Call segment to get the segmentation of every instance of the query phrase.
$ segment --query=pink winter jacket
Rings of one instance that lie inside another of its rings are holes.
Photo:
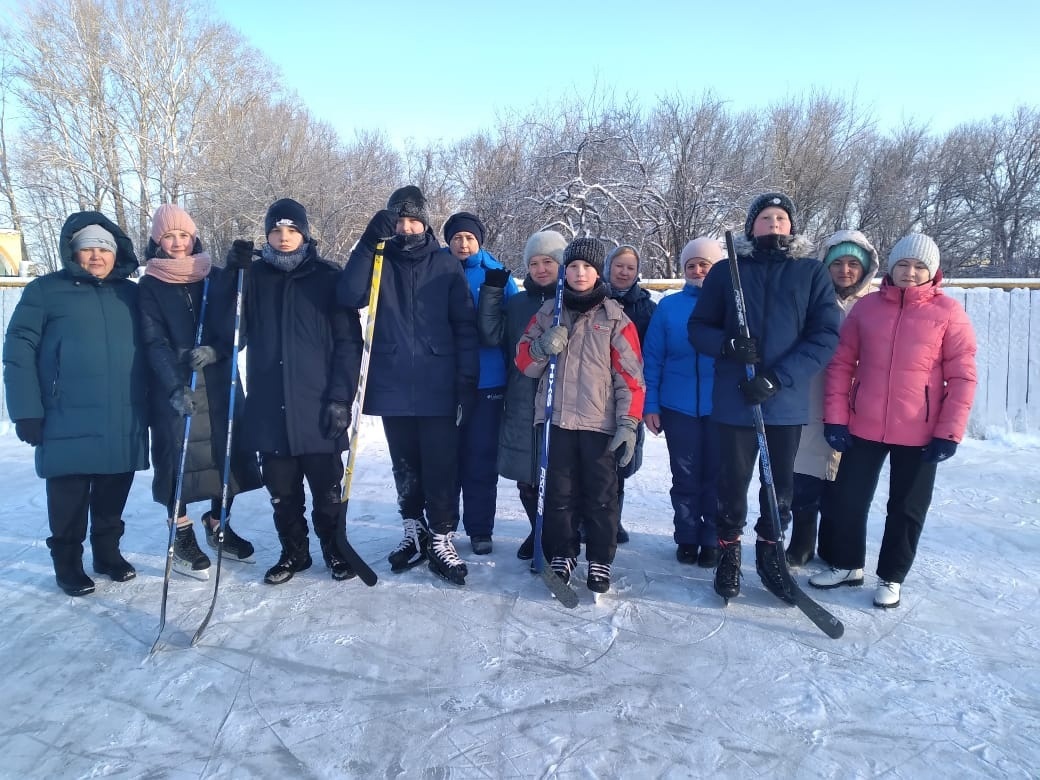
[[[960,442],[965,433],[976,386],[976,342],[973,329],[963,307],[940,290],[942,275],[940,270],[930,284],[908,288],[896,288],[886,275],[879,291],[863,298],[850,313],[841,330],[838,348],[825,373],[824,423],[847,424],[852,435],[867,440],[905,446],[926,446],[933,437]]]

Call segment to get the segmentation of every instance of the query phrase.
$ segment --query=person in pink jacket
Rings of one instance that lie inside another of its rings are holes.
[[[960,304],[942,293],[939,249],[931,238],[914,232],[900,239],[889,254],[888,271],[879,291],[864,297],[848,316],[840,332],[839,346],[826,371],[824,395],[824,435],[832,448],[843,453],[832,494],[823,506],[817,553],[831,568],[810,577],[810,584],[821,589],[863,584],[868,511],[886,455],[891,463],[886,523],[876,571],[879,581],[873,604],[884,609],[899,606],[901,585],[911,568],[932,496],[937,464],[953,456],[965,433],[976,386],[976,340],[969,319]]]

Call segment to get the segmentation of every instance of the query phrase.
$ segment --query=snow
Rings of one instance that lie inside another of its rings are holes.
[[[150,501],[150,476],[138,475],[127,508],[124,550],[140,576],[122,585],[100,577],[94,595],[72,600],[56,590],[47,550],[44,482],[35,477],[30,450],[0,423],[0,468],[5,476],[0,546],[4,586],[0,600],[0,654],[4,660],[3,777],[76,777],[640,778],[649,777],[1035,777],[1040,753],[1040,501],[1040,439],[1013,432],[963,443],[955,458],[941,466],[932,511],[899,609],[884,612],[870,606],[888,475],[878,488],[870,529],[867,587],[812,592],[846,624],[845,638],[830,641],[797,611],[784,607],[759,584],[750,546],[745,547],[743,594],[726,608],[711,590],[711,572],[674,561],[665,441],[648,436],[643,469],[627,483],[624,519],[633,539],[617,553],[614,590],[596,603],[580,584],[581,605],[570,611],[555,603],[514,552],[528,529],[513,484],[501,482],[494,554],[473,557],[464,538],[458,544],[472,571],[464,589],[448,585],[423,567],[392,575],[385,558],[401,535],[390,467],[379,421],[366,419],[350,506],[350,539],[381,576],[376,587],[333,582],[321,562],[283,586],[265,586],[260,579],[279,551],[264,490],[246,494],[235,503],[234,527],[257,545],[257,566],[225,562],[216,614],[197,648],[187,642],[204,615],[212,584],[174,576],[162,650],[148,655],[157,627],[166,535],[163,509]]]

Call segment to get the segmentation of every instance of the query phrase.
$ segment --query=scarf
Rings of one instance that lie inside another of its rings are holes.
[[[212,267],[212,263],[209,253],[204,250],[196,254],[177,259],[157,256],[148,259],[146,266],[145,273],[167,283],[176,284],[186,284],[202,280],[208,275]]]
[[[584,292],[575,291],[567,283],[563,292],[563,303],[566,308],[579,313],[585,313],[601,303],[606,297],[608,291],[601,278],[597,280],[593,287]]]
[[[297,251],[289,253],[284,253],[276,250],[267,243],[264,244],[261,251],[261,260],[267,263],[278,270],[287,273],[293,271],[303,262],[306,257],[308,245],[305,241]]]

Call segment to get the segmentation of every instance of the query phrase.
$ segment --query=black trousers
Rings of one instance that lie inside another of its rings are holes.
[[[431,530],[442,535],[454,531],[458,524],[456,484],[457,486],[459,433],[454,417],[383,417],[382,421],[387,442],[398,496],[399,511],[404,519],[421,519],[425,516]]]
[[[222,502],[221,498],[212,498],[209,512],[214,519],[219,519],[221,514]],[[234,497],[234,495],[229,494],[228,499],[228,515],[230,515]],[[175,508],[172,502],[167,508],[168,516],[172,518]],[[185,516],[186,512],[186,505],[182,503],[180,509],[181,516]]]
[[[922,462],[922,448],[884,444],[853,437],[853,444],[842,456],[834,487],[823,502],[818,547],[820,557],[833,567],[855,569],[864,567],[868,514],[885,458],[889,457],[890,475],[886,521],[876,573],[881,580],[902,583],[912,566],[933,493],[936,465]]]
[[[580,547],[578,521],[583,524],[586,537],[586,557],[589,562],[612,563],[616,553],[619,516],[616,459],[615,454],[609,449],[610,435],[593,431],[571,430],[553,426],[550,433],[544,512],[543,546],[550,556],[577,557]]]
[[[47,540],[48,547],[56,551],[60,548],[82,551],[82,545],[86,538],[89,512],[92,544],[117,545],[123,531],[122,515],[133,480],[134,472],[96,475],[70,475],[46,479],[46,489],[51,536]]]
[[[747,494],[756,458],[759,456],[757,435],[754,428],[720,424],[718,428],[720,464],[719,483],[719,514],[716,522],[720,539],[730,541],[739,537],[746,523],[747,509]],[[802,426],[767,426],[765,430],[773,480],[782,527],[789,525],[793,490],[794,462],[800,439]],[[760,464],[760,486],[759,495],[760,515],[755,526],[756,532],[764,539],[776,541]]]
[[[282,543],[300,547],[306,545],[307,537],[304,484],[305,478],[312,497],[312,518],[315,534],[322,540],[328,541],[332,538],[340,506],[340,495],[343,467],[340,455],[335,453],[321,453],[292,456],[279,456],[261,452],[261,467],[264,483],[270,494],[275,526]]]

